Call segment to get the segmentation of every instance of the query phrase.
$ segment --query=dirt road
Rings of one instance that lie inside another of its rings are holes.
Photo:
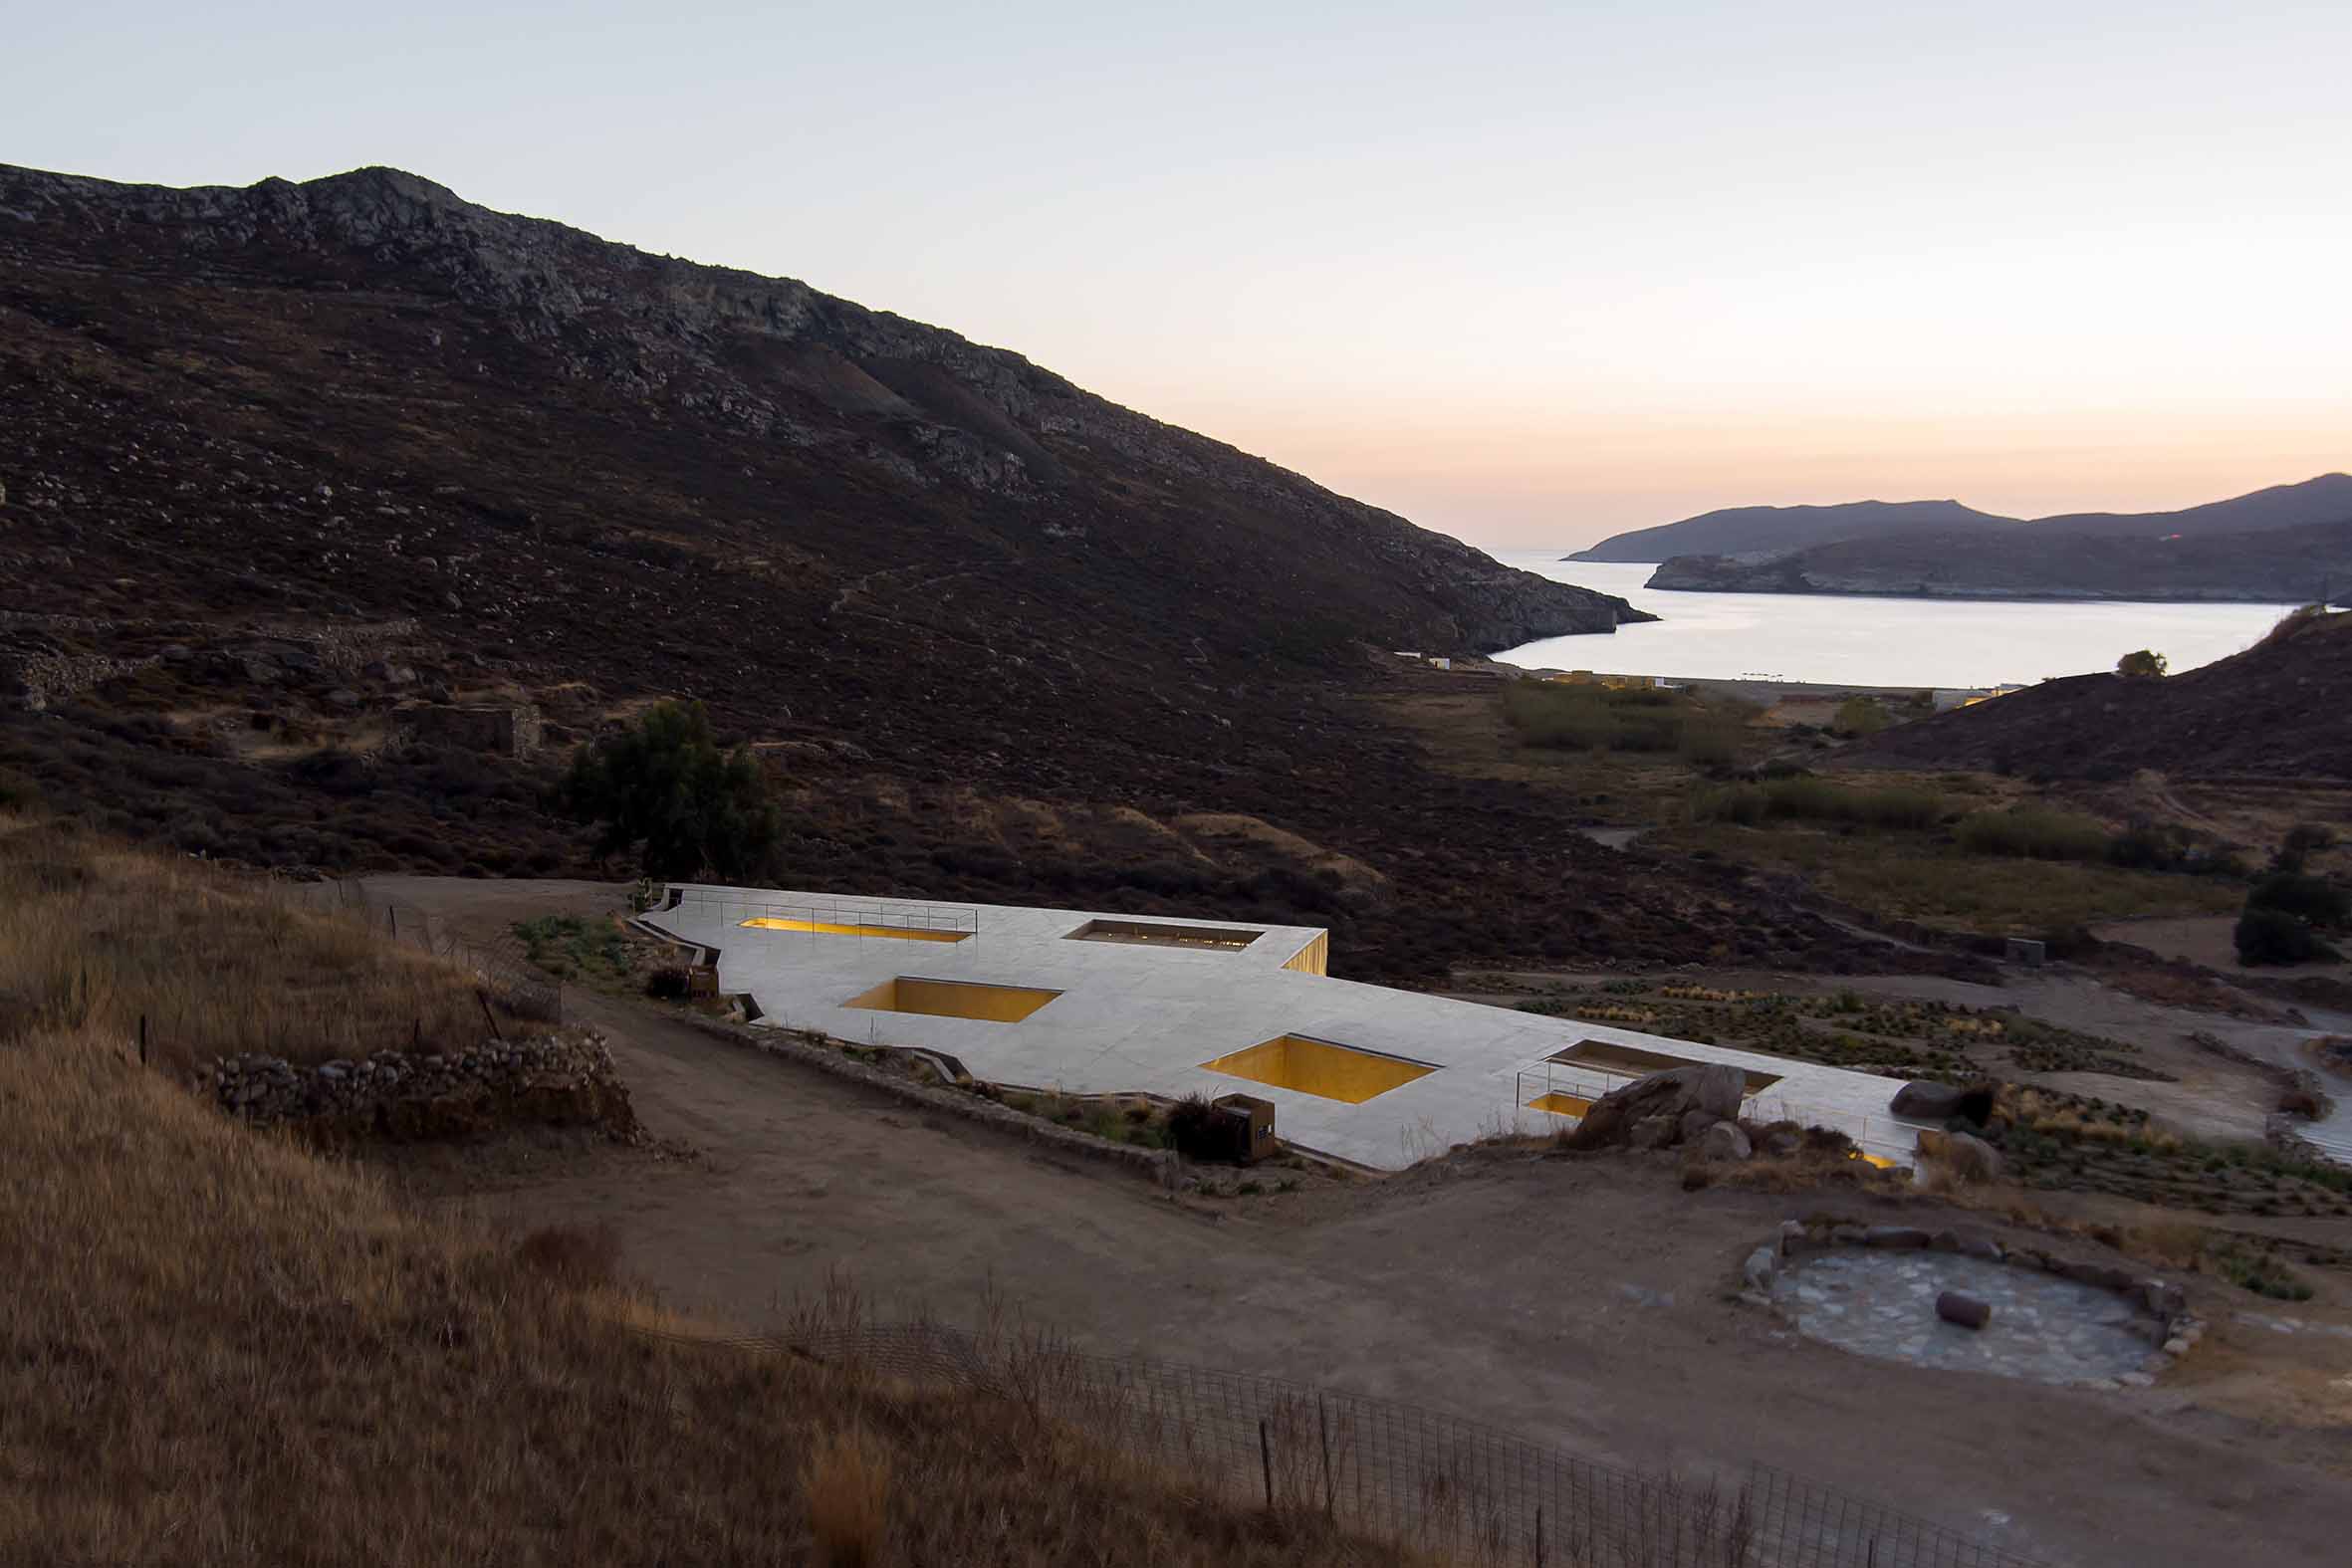
[[[615,1151],[504,1187],[483,1201],[521,1222],[609,1219],[620,1231],[629,1264],[684,1307],[755,1327],[838,1266],[884,1303],[969,1321],[992,1282],[1012,1306],[1098,1351],[1131,1352],[1288,1377],[1457,1412],[1601,1459],[1723,1473],[1767,1463],[2056,1564],[2341,1563],[2352,1506],[2352,1394],[2331,1429],[2262,1430],[2196,1405],[2196,1363],[2163,1388],[2105,1395],[1863,1360],[1806,1341],[1731,1298],[1740,1258],[1783,1218],[1826,1207],[1822,1197],[1680,1191],[1671,1164],[1640,1157],[1427,1169],[1359,1192],[1247,1201],[1212,1220],[1132,1179],[1063,1165],[1028,1146],[713,1038],[641,1005],[574,992],[567,1007],[606,1031],[648,1129],[702,1151],[691,1163]],[[617,888],[385,877],[371,885],[479,932],[539,913],[612,908]],[[2225,1367],[2236,1356],[2227,1299],[2204,1303],[2221,1324],[2200,1358]],[[2295,1310],[2352,1319],[2326,1297]]]

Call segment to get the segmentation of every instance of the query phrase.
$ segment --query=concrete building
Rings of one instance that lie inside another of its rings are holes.
[[[984,1082],[1071,1094],[1254,1094],[1275,1103],[1279,1136],[1296,1148],[1374,1170],[1393,1170],[1491,1132],[1560,1128],[1601,1094],[1662,1066],[1723,1061],[1748,1074],[1753,1115],[1841,1128],[1875,1157],[1909,1163],[1921,1125],[1895,1119],[1887,1106],[1899,1083],[1875,1075],[1330,978],[1323,929],[1133,917],[1065,910],[850,898],[801,892],[674,884],[645,924],[715,954],[721,991],[750,996],[767,1024],[945,1054]]]

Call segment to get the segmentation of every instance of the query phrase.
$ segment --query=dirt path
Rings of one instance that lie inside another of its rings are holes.
[[[1864,1361],[1810,1343],[1729,1298],[1740,1257],[1785,1216],[1822,1207],[1822,1199],[1680,1190],[1664,1160],[1542,1161],[1424,1171],[1360,1192],[1243,1202],[1216,1220],[1100,1168],[1067,1168],[1022,1144],[712,1038],[645,1006],[569,992],[571,1012],[606,1030],[647,1127],[702,1151],[691,1163],[613,1152],[509,1183],[480,1201],[517,1221],[611,1220],[630,1263],[681,1306],[754,1327],[839,1266],[884,1303],[969,1321],[992,1283],[1012,1306],[1099,1351],[1140,1353],[1303,1380],[1457,1412],[1598,1458],[1734,1475],[1751,1462],[1767,1463],[2056,1564],[2233,1563],[2256,1540],[2265,1564],[2339,1564],[2352,1501],[2351,1446],[2307,1431],[2266,1431],[2196,1408],[2193,1386],[2103,1395]],[[611,908],[618,888],[385,877],[385,892],[480,932],[532,915]],[[2234,1355],[2226,1323],[2212,1353]]]

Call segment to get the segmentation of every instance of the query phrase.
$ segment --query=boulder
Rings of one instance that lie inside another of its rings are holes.
[[[1918,1139],[1918,1155],[1954,1186],[1997,1182],[2001,1174],[2001,1160],[1999,1151],[1982,1139],[1966,1133],[1922,1130]]]
[[[1960,1086],[1924,1081],[1914,1081],[1905,1084],[1891,1100],[1891,1110],[1895,1115],[1920,1120],[1942,1122],[1958,1118],[1983,1126],[1990,1121],[1994,1105],[1994,1089],[1989,1085]]]
[[[1658,1115],[1643,1118],[1632,1126],[1626,1140],[1628,1147],[1639,1149],[1651,1149],[1664,1147],[1673,1143],[1679,1135],[1678,1123],[1670,1116]]]
[[[1707,1111],[1694,1109],[1685,1113],[1680,1119],[1679,1128],[1681,1141],[1687,1144],[1696,1143],[1709,1128],[1717,1124],[1720,1120]]]
[[[1666,1124],[1666,1143],[1680,1138],[1682,1119],[1696,1110],[1721,1121],[1737,1115],[1746,1088],[1745,1077],[1739,1068],[1721,1064],[1674,1068],[1654,1073],[1607,1094],[1594,1104],[1563,1141],[1564,1148],[1584,1151],[1631,1144],[1635,1128],[1646,1121],[1663,1120]]]
[[[1751,1141],[1735,1122],[1719,1121],[1707,1127],[1696,1144],[1697,1155],[1703,1160],[1718,1161],[1744,1161],[1752,1157]]]
[[[1936,1304],[1936,1312],[1940,1319],[1973,1330],[1981,1330],[1989,1323],[1992,1310],[1990,1304],[1981,1299],[1958,1292],[1946,1291],[1939,1295]]]
[[[1888,1226],[1867,1228],[1863,1234],[1863,1244],[1874,1247],[1893,1249],[1924,1249],[1930,1245],[1931,1237],[1926,1231],[1914,1228]]]

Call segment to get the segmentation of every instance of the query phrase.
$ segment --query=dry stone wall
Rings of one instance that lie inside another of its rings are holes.
[[[369,1056],[306,1066],[266,1055],[241,1055],[216,1061],[208,1070],[212,1096],[223,1111],[258,1126],[285,1125],[311,1136],[338,1139],[377,1136],[400,1141],[475,1136],[514,1124],[600,1125],[617,1133],[631,1133],[636,1122],[606,1041],[592,1031],[576,1030],[512,1042],[492,1041],[453,1054],[382,1051]]]

